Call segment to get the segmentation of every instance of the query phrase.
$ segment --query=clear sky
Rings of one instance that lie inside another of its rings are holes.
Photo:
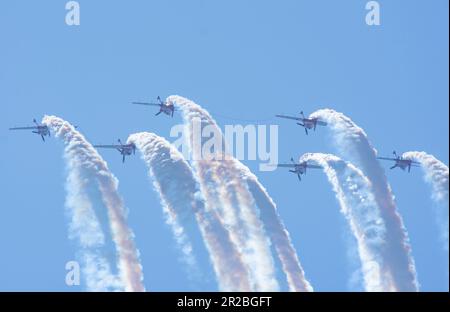
[[[84,288],[65,285],[65,263],[75,258],[76,246],[67,239],[67,220],[64,213],[65,175],[62,143],[53,138],[44,144],[37,136],[26,132],[9,132],[8,127],[26,125],[46,114],[55,114],[80,126],[79,130],[93,143],[108,144],[137,131],[151,131],[168,138],[171,125],[182,122],[178,114],[172,120],[166,116],[153,117],[153,109],[128,105],[132,101],[141,101],[178,94],[191,99],[209,110],[220,125],[240,123],[232,118],[263,120],[279,124],[279,155],[281,162],[308,152],[334,152],[325,128],[308,136],[295,123],[272,118],[276,113],[294,114],[328,107],[345,113],[364,129],[380,154],[388,155],[393,151],[424,150],[449,164],[448,0],[394,1],[381,0],[381,25],[369,27],[365,22],[365,0],[215,1],[197,0],[131,1],[81,0],[81,26],[65,25],[65,0],[37,1],[9,0],[0,3],[0,138],[2,142],[0,226],[0,290],[43,290],[76,291]],[[331,188],[322,172],[310,172],[301,183],[287,171],[259,172],[257,161],[244,161],[258,177],[278,205],[279,212],[289,231],[308,278],[317,291],[352,290],[359,288],[350,281],[356,265],[350,260],[349,232]],[[146,287],[150,290],[216,290],[216,285],[208,261],[200,256],[201,279],[187,272],[168,227],[164,222],[158,196],[151,188],[144,163],[139,157],[129,158],[124,166],[116,151],[100,151],[120,183],[119,190],[129,210],[129,224],[135,233],[143,264]],[[422,290],[448,290],[448,253],[443,251],[433,213],[429,187],[423,182],[422,171],[413,169],[410,174],[397,170],[391,171],[384,165],[411,240],[412,249]]]

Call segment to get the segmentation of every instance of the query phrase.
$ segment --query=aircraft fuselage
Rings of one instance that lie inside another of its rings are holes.
[[[308,129],[312,129],[314,128],[316,123],[316,119],[311,119],[305,118],[304,120],[303,118],[303,123],[304,127]]]
[[[50,134],[50,132],[48,127],[44,125],[45,126],[38,126],[36,130],[37,131],[32,131],[32,132],[42,136],[46,136]]]
[[[167,115],[171,116],[174,110],[174,105],[172,104],[166,105],[168,104],[164,104],[160,106],[160,111]]]
[[[133,153],[134,147],[131,145],[127,145],[123,146],[116,149],[123,155],[132,155]]]
[[[400,169],[405,170],[410,167],[411,163],[411,160],[405,159],[397,159],[395,165],[400,168]]]
[[[306,166],[303,164],[297,164],[294,168],[295,173],[298,174],[304,174],[306,171]]]

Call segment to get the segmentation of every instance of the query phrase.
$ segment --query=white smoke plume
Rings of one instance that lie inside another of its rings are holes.
[[[359,168],[371,182],[374,195],[380,210],[381,215],[386,227],[386,242],[385,247],[382,251],[384,254],[383,258],[387,260],[383,269],[386,272],[390,272],[396,291],[418,291],[418,285],[414,261],[411,255],[411,250],[407,233],[400,215],[397,210],[393,195],[383,170],[376,158],[376,151],[369,141],[365,132],[360,128],[349,118],[343,114],[330,109],[322,109],[311,114],[310,118],[319,118],[327,122],[333,136],[333,140],[338,150],[342,156],[348,159]]]
[[[394,291],[396,286],[392,284],[390,273],[383,270],[385,261],[383,251],[385,243],[386,229],[384,222],[380,215],[380,210],[372,192],[372,186],[370,182],[359,169],[350,163],[346,162],[335,156],[330,154],[314,153],[307,153],[300,158],[300,162],[305,161],[312,161],[317,163],[321,166],[329,181],[339,203],[341,212],[347,220],[351,231],[356,240],[359,258],[361,263],[364,286],[366,291]]]
[[[117,252],[119,275],[125,291],[144,291],[142,269],[139,258],[139,253],[134,244],[134,235],[126,223],[126,213],[123,201],[118,192],[118,181],[109,170],[106,163],[88,141],[69,123],[60,118],[53,116],[45,116],[42,122],[54,132],[56,137],[61,138],[65,145],[65,157],[68,163],[69,177],[68,189],[70,196],[71,206],[75,211],[74,218],[80,217],[79,221],[72,223],[81,227],[78,229],[82,243],[84,238],[83,229],[87,226],[85,222],[93,221],[93,217],[84,216],[82,209],[89,211],[93,209],[86,209],[86,201],[81,203],[76,200],[86,192],[85,181],[95,180],[103,202],[107,209],[110,230]],[[87,255],[88,263],[95,263],[95,257]],[[101,263],[96,264],[104,271],[105,265]],[[95,271],[95,267],[89,266],[88,271]],[[82,175],[84,179],[80,179],[78,173]],[[94,225],[94,233],[99,233],[97,232]],[[93,228],[90,223],[88,228]],[[78,205],[82,206],[79,210]]]
[[[228,226],[233,240],[240,249],[251,272],[252,281],[256,290],[278,290],[279,286],[274,275],[273,260],[270,250],[270,245],[264,225],[259,217],[258,205],[262,205],[262,197],[255,198],[249,188],[249,184],[243,178],[243,165],[230,155],[224,155],[223,137],[220,129],[207,111],[191,101],[180,96],[172,96],[167,99],[177,104],[181,109],[185,123],[188,144],[192,155],[192,162],[200,183],[205,191],[208,197],[214,200],[216,210],[224,223]],[[281,233],[284,229],[278,228],[277,239],[273,240],[278,244],[282,241],[287,244],[285,249],[279,244],[276,248],[278,252],[283,251],[283,256],[279,258],[283,263],[283,269],[293,270],[287,273],[290,289],[303,290],[310,290],[310,284],[305,280],[298,283],[298,279],[304,279],[303,272],[296,257],[292,258],[292,250],[287,232]],[[194,135],[194,131],[202,131],[206,127],[219,138],[220,149],[214,153],[216,158],[209,158],[202,156],[203,141],[198,142],[196,136],[201,138],[200,132]],[[262,194],[254,186],[254,194]],[[271,216],[277,216],[275,210]],[[265,204],[270,206],[270,202]],[[277,224],[282,227],[281,223]],[[297,272],[298,276],[294,277]]]
[[[260,216],[264,226],[282,266],[283,271],[286,276],[289,290],[297,292],[302,291],[314,291],[306,277],[303,269],[301,265],[296,251],[291,241],[289,233],[285,227],[278,213],[276,205],[266,190],[261,184],[253,173],[245,166],[241,162],[236,162],[236,167],[240,170],[242,179],[246,182],[251,193],[259,210]]]
[[[432,199],[438,204],[436,208],[436,215],[444,244],[444,248],[448,251],[449,245],[449,167],[431,155],[424,152],[412,151],[403,154],[402,157],[406,159],[410,159],[421,163],[425,178],[425,181],[432,185]]]
[[[177,221],[178,226],[174,231],[179,236],[184,234],[183,221],[188,220],[188,216],[195,216],[201,234],[208,251],[213,268],[221,291],[250,291],[249,275],[238,251],[231,240],[228,232],[219,219],[216,212],[208,207],[208,203],[203,198],[197,182],[189,165],[178,150],[163,138],[151,133],[143,133],[132,134],[127,141],[133,142],[142,153],[142,157],[149,169],[150,173],[154,180],[155,187],[161,198],[166,211],[172,220]],[[183,245],[188,244],[187,237],[178,242]],[[190,246],[186,248],[191,250]]]
[[[254,200],[245,184],[240,178],[240,173],[235,164],[232,160],[209,160],[207,161],[198,161],[197,167],[199,172],[202,173],[209,188],[214,188],[218,193],[218,198],[220,205],[214,208],[224,224],[229,229],[231,237],[240,252],[250,274],[250,279],[255,291],[279,291],[279,286],[275,276],[274,265],[270,249],[270,244],[265,234],[263,226],[258,217]]]
[[[111,272],[111,266],[107,259],[105,249],[105,236],[95,212],[91,199],[86,191],[89,186],[89,182],[83,175],[80,168],[66,152],[65,156],[68,172],[68,176],[66,182],[66,187],[67,195],[65,205],[71,220],[69,227],[69,238],[72,240],[77,240],[80,248],[79,255],[83,263],[82,268],[83,273],[86,279],[86,289],[90,291],[116,291],[123,290],[123,285],[119,278]]]

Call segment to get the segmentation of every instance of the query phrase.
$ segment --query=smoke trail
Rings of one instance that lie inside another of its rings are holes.
[[[328,126],[332,131],[334,141],[340,153],[351,161],[362,170],[371,183],[375,198],[380,209],[381,215],[386,227],[386,244],[383,252],[383,258],[387,260],[383,269],[386,272],[390,272],[396,291],[418,291],[418,286],[414,261],[411,255],[411,250],[407,233],[401,217],[397,211],[392,192],[382,169],[376,158],[376,152],[369,141],[365,132],[360,128],[348,117],[331,109],[324,109],[315,112],[310,116],[313,118],[317,117],[328,122]]]
[[[304,155],[300,158],[300,162],[305,161],[313,161],[321,165],[335,193],[340,206],[340,211],[344,215],[357,242],[358,252],[361,263],[365,289],[368,291],[390,291],[395,290],[395,285],[393,285],[390,277],[390,273],[382,270],[385,260],[382,251],[385,245],[386,227],[380,215],[380,211],[372,192],[372,187],[370,182],[359,169],[350,163],[344,161],[334,155],[318,153],[309,153]]]
[[[279,287],[275,277],[274,266],[269,242],[265,235],[263,226],[258,217],[254,200],[248,189],[247,185],[241,181],[240,173],[234,160],[213,160],[204,162],[198,165],[200,172],[205,172],[210,169],[211,178],[206,177],[210,182],[214,181],[215,186],[219,192],[219,198],[222,202],[223,206],[217,210],[219,215],[226,226],[229,226],[230,232],[234,238],[237,245],[250,272],[250,277],[256,291],[277,291]]]
[[[71,125],[67,122],[55,116],[45,116],[42,122],[48,126],[55,134],[57,138],[62,138],[65,144],[65,154],[66,158],[69,163],[69,169],[75,170],[82,173],[86,178],[96,181],[99,190],[102,196],[102,199],[107,209],[110,225],[111,234],[117,250],[118,264],[120,275],[126,291],[144,291],[142,269],[139,259],[139,253],[135,246],[133,239],[134,235],[128,227],[126,221],[126,214],[123,202],[117,191],[118,185],[118,181],[109,170],[106,163],[87,140]],[[80,185],[73,189],[69,189],[70,192],[76,193],[84,189]],[[69,188],[76,185],[69,183]]]
[[[289,233],[286,229],[277,211],[276,205],[265,189],[258,180],[256,176],[245,166],[238,161],[236,165],[241,172],[241,177],[246,182],[260,212],[260,217],[282,266],[284,274],[285,273],[290,291],[313,291],[312,287],[305,277],[305,274],[298,258],[297,253],[291,241]]]
[[[436,213],[443,241],[444,241],[444,247],[448,252],[449,244],[449,172],[449,168],[443,163],[437,159],[435,157],[424,152],[411,151],[403,154],[403,158],[414,160],[421,163],[425,176],[426,182],[431,184],[432,188],[432,199],[438,204]]]
[[[179,151],[163,138],[151,133],[138,133],[130,136],[127,142],[134,142],[141,152],[143,159],[147,165],[154,180],[155,187],[162,198],[163,205],[173,219],[186,220],[178,216],[194,215],[206,246],[219,284],[219,289],[223,291],[251,291],[248,277],[248,273],[239,253],[231,242],[228,232],[218,218],[215,211],[208,207],[208,202],[205,203],[190,167]],[[182,233],[184,228],[180,227],[175,232]],[[185,244],[187,240],[182,240],[178,243]]]
[[[80,246],[80,257],[83,262],[83,272],[86,277],[87,290],[92,291],[116,291],[124,289],[121,282],[111,271],[110,265],[104,255],[105,239],[104,234],[94,210],[92,206],[92,202],[88,195],[85,191],[88,186],[88,182],[80,171],[81,168],[75,164],[72,158],[66,153],[65,156],[69,173],[67,178],[66,185],[67,195],[65,205],[70,216],[71,221],[69,227],[69,238],[73,240],[77,240]]]
[[[175,239],[183,255],[182,260],[193,269],[197,266],[197,262],[193,253],[193,247],[186,233],[185,228],[180,222],[190,216],[188,212],[194,208],[190,205],[195,203],[182,197],[187,195],[180,192],[185,191],[186,181],[180,180],[180,176],[185,172],[179,172],[171,168],[171,155],[166,153],[169,150],[163,150],[161,144],[157,136],[149,133],[137,133],[129,136],[128,143],[134,143],[141,152],[143,158],[149,169],[149,176],[154,179],[153,185],[155,190],[160,196],[162,207],[166,218],[166,222],[171,228]],[[193,196],[194,194],[190,193],[186,196]]]
[[[223,220],[230,228],[233,239],[238,246],[246,246],[241,250],[251,270],[256,289],[261,290],[278,289],[278,284],[274,278],[273,263],[264,227],[270,230],[269,234],[276,249],[288,278],[290,290],[310,290],[311,288],[308,282],[304,279],[304,275],[288,236],[276,212],[275,207],[268,199],[260,184],[250,176],[242,175],[249,170],[233,157],[222,154],[223,142],[223,136],[216,123],[208,113],[198,105],[184,98],[177,96],[170,96],[168,100],[177,103],[181,108],[186,127],[186,131],[192,155],[194,168],[204,189],[217,199],[216,210]],[[213,133],[219,144],[218,150],[214,154],[217,158],[207,159],[202,153],[203,142],[201,132],[206,128]],[[260,211],[261,216],[271,215],[275,220],[262,224],[258,216],[257,205],[261,209],[268,207],[267,212]]]

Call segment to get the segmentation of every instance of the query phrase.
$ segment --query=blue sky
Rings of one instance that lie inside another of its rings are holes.
[[[370,27],[365,24],[365,0],[335,1],[330,0],[236,1],[177,0],[161,1],[81,1],[81,26],[71,28],[65,24],[65,1],[18,1],[2,1],[0,8],[0,120],[3,149],[0,220],[0,290],[43,290],[76,291],[83,288],[65,286],[65,263],[75,258],[76,246],[67,239],[67,221],[64,213],[65,181],[62,143],[53,138],[44,144],[33,134],[7,131],[8,127],[30,124],[32,119],[53,113],[80,126],[80,131],[93,143],[108,144],[137,131],[151,131],[168,138],[172,124],[181,122],[180,116],[155,118],[153,110],[129,105],[131,101],[178,94],[190,98],[210,111],[221,126],[236,123],[235,118],[266,120],[278,113],[293,114],[303,110],[307,113],[327,107],[343,112],[364,128],[374,146],[384,155],[396,151],[425,150],[448,165],[449,102],[448,83],[448,1],[381,1],[381,26]],[[323,172],[310,173],[302,183],[285,171],[257,172],[258,162],[243,162],[254,171],[276,202],[310,281],[316,290],[326,291],[355,289],[349,281],[356,265],[349,260],[349,234],[333,193]],[[169,229],[164,222],[158,197],[149,184],[144,163],[138,157],[130,158],[124,166],[115,151],[101,151],[102,155],[120,181],[119,189],[130,211],[129,223],[136,235],[136,243],[141,252],[146,287],[150,290],[215,290],[216,286],[207,261],[200,257],[203,279],[194,277],[186,271]],[[424,183],[420,170],[408,173],[386,170],[409,235],[422,291],[448,290],[448,254],[442,250],[433,213],[429,187]],[[333,152],[327,132],[323,128],[308,137],[293,123],[272,119],[268,123],[279,123],[279,158],[284,161],[308,152]]]

